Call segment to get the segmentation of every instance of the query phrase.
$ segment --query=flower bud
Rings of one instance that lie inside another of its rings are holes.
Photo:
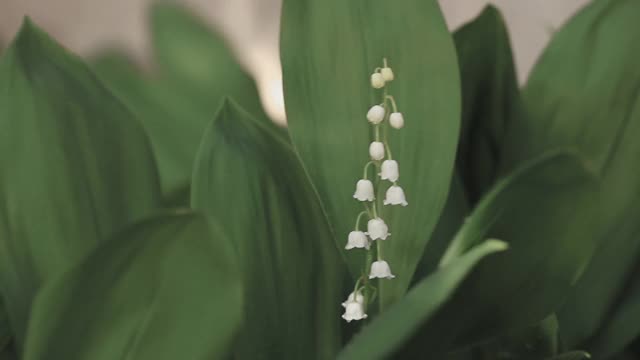
[[[394,74],[391,68],[389,67],[385,67],[381,69],[381,74],[384,80],[384,81],[388,82],[394,80]]]
[[[392,274],[389,266],[387,262],[383,260],[372,262],[369,277],[369,279],[378,278],[382,278],[391,279],[396,277]]]
[[[398,180],[399,176],[399,172],[398,165],[397,161],[393,160],[384,160],[381,166],[381,173],[379,174],[382,180],[388,180],[394,182]]]
[[[373,240],[381,239],[382,240],[386,240],[387,237],[391,235],[388,231],[388,227],[383,220],[379,218],[375,218],[368,221],[367,227],[367,231],[365,234],[369,236]]]
[[[375,141],[370,144],[369,151],[370,156],[372,160],[381,160],[384,158],[385,154],[384,144],[381,142]]]
[[[383,200],[384,205],[398,205],[407,206],[408,204],[405,198],[405,195],[403,190],[400,186],[394,185],[387,190],[385,199]]]
[[[401,129],[404,125],[404,119],[402,113],[398,112],[395,112],[390,115],[389,120],[391,126],[396,129]]]
[[[349,233],[347,245],[346,244],[345,249],[349,250],[355,248],[364,248],[369,249],[369,241],[364,232],[360,231],[352,231]]]
[[[357,182],[355,194],[352,196],[356,199],[360,201],[372,201],[375,199],[374,192],[374,188],[372,183],[370,180],[362,179]]]
[[[374,124],[378,124],[384,120],[385,112],[385,108],[379,105],[375,105],[370,108],[370,109],[367,114],[367,118],[370,123]]]
[[[365,314],[363,304],[356,301],[351,301],[346,304],[345,308],[345,312],[342,316],[342,318],[349,322],[353,320],[359,320],[367,318],[367,314]]]
[[[385,81],[382,74],[381,74],[377,72],[371,75],[371,84],[373,88],[379,89],[385,86]]]

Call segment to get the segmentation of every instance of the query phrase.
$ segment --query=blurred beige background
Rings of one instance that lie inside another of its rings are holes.
[[[151,0],[0,0],[0,41],[6,44],[17,30],[24,15],[28,15],[69,48],[81,54],[89,54],[106,45],[124,47],[141,61],[146,61],[149,45],[146,22],[146,10]],[[226,35],[244,66],[256,77],[267,112],[277,119],[284,120],[278,52],[278,35],[280,4],[282,0],[182,0]],[[569,17],[590,0],[439,0],[449,27],[454,29],[476,16],[488,2],[500,8],[507,21],[514,50],[519,79],[522,83],[553,32]]]

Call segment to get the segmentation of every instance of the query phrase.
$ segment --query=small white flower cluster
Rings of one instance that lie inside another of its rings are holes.
[[[369,145],[370,161],[364,166],[364,177],[356,182],[356,190],[353,197],[364,204],[365,210],[358,215],[354,231],[350,231],[345,249],[349,250],[360,248],[367,250],[367,262],[365,268],[370,272],[362,276],[356,283],[354,290],[343,304],[346,312],[341,316],[348,322],[367,318],[366,310],[367,304],[372,302],[375,298],[375,287],[370,284],[369,279],[391,279],[395,277],[391,272],[389,264],[383,260],[380,241],[377,244],[377,261],[373,261],[373,255],[371,247],[372,241],[385,240],[391,235],[387,225],[381,217],[381,205],[376,200],[376,195],[383,179],[393,183],[387,189],[385,198],[382,204],[408,206],[403,189],[397,183],[399,176],[399,169],[397,160],[393,160],[387,138],[387,124],[396,129],[404,128],[404,119],[402,113],[398,111],[395,99],[387,93],[386,84],[394,80],[394,74],[392,70],[387,64],[387,59],[383,59],[384,67],[375,69],[371,77],[371,86],[376,89],[384,89],[383,102],[370,108],[366,116],[374,128],[375,138]],[[368,179],[370,165],[374,165],[378,171],[375,179],[375,183]],[[360,231],[360,220],[365,214],[369,218],[366,232]],[[381,127],[384,131],[385,136],[381,137]],[[388,111],[390,103],[392,111]]]

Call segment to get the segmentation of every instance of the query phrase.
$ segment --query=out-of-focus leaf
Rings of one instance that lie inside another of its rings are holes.
[[[105,360],[118,359],[221,359],[226,357],[242,317],[242,291],[241,276],[230,241],[201,215],[188,213],[179,215],[164,215],[145,220],[128,228],[97,248],[79,264],[44,287],[34,303],[27,336],[25,359]]]
[[[521,101],[508,33],[503,19],[498,9],[489,5],[478,17],[455,32],[454,39],[459,60],[462,94],[462,118],[460,139],[458,147],[457,164],[463,178],[469,200],[474,205],[496,180],[506,131],[513,117],[523,116]]]
[[[529,117],[515,120],[507,138],[509,142],[504,151],[505,167],[513,167],[521,161],[554,147],[574,147],[591,162],[602,179],[602,187],[606,194],[601,205],[602,218],[599,224],[584,224],[592,229],[583,241],[594,242],[590,239],[597,235],[600,244],[596,255],[558,315],[562,325],[561,333],[566,346],[590,349],[584,342],[597,331],[614,305],[627,277],[637,262],[640,249],[640,237],[630,237],[619,232],[637,223],[640,209],[640,143],[637,139],[640,129],[640,67],[637,60],[640,56],[640,28],[637,24],[637,16],[640,12],[640,2],[633,0],[604,0],[592,2],[557,33],[531,74],[522,96]],[[630,321],[637,324],[636,332],[640,334],[640,319]],[[591,209],[576,208],[576,216]]]
[[[192,101],[182,91],[177,91],[175,85],[166,80],[148,75],[138,68],[124,55],[110,51],[98,57],[93,61],[93,68],[110,89],[131,109],[142,122],[149,134],[157,161],[163,189],[166,198],[175,199],[174,204],[181,205],[186,194],[185,206],[188,203],[191,178],[194,159],[204,128],[213,115],[201,107],[194,106]]]
[[[192,207],[201,209],[219,219],[235,245],[245,271],[246,303],[244,325],[235,349],[236,357],[242,359],[326,359],[334,357],[339,347],[341,299],[348,294],[341,294],[343,274],[347,271],[341,266],[326,219],[316,195],[292,147],[262,123],[256,120],[232,102],[225,102],[205,134],[196,161],[192,191]]]
[[[590,359],[592,358],[590,354],[586,352],[582,351],[569,351],[571,352],[568,352],[544,359],[547,360],[579,360]]]
[[[370,324],[364,328],[340,354],[337,359],[380,359],[389,357],[398,348],[422,325],[438,327],[444,324],[438,324],[432,321],[440,308],[453,294],[455,290],[464,278],[470,273],[477,263],[489,254],[504,251],[507,247],[506,243],[496,240],[487,240],[451,262],[421,281],[414,287],[399,301],[384,312]],[[430,357],[437,358],[440,354],[432,351],[427,341],[424,348]],[[429,341],[436,342],[437,338]]]
[[[190,97],[197,106],[207,109],[212,116],[225,96],[229,96],[237,100],[241,106],[259,119],[264,119],[273,126],[263,111],[255,83],[240,66],[223,39],[209,28],[204,20],[200,19],[182,6],[174,2],[157,2],[152,7],[150,16],[154,53],[160,69],[160,75],[168,78],[177,87],[173,90],[182,91]]]
[[[640,284],[638,284],[638,276],[640,276],[640,266],[636,264],[635,270],[631,272],[626,280],[626,286],[621,288],[621,293],[618,299],[619,302],[613,304],[611,312],[606,314],[607,318],[603,325],[588,342],[590,352],[598,359],[603,358],[609,358],[618,353],[637,338],[640,331],[636,319],[640,319]],[[635,230],[632,237],[626,237],[631,241],[640,237],[640,228],[636,222]]]
[[[80,60],[60,47],[27,19],[17,37],[0,62],[0,195],[2,199],[0,211],[0,284],[6,308],[19,348],[22,342],[31,301],[41,284],[57,273],[68,268],[102,240],[127,223],[142,216],[160,203],[160,191],[156,168],[148,140],[141,126],[129,111],[108,92]]]
[[[590,229],[583,224],[598,221],[598,184],[589,168],[574,155],[563,152],[552,152],[532,160],[501,181],[479,203],[458,233],[442,262],[443,267],[450,264],[468,249],[488,237],[505,240],[510,246],[510,251],[493,256],[480,264],[461,285],[439,316],[440,326],[424,327],[413,339],[402,355],[406,357],[415,356],[426,349],[425,343],[437,338],[436,348],[441,347],[446,350],[456,350],[499,335],[525,328],[542,320],[560,305],[570,287],[590,257],[596,244],[583,239],[591,239],[584,233]],[[592,209],[592,213],[581,213],[580,217],[569,216],[583,206]]]
[[[380,246],[396,277],[393,281],[381,281],[378,289],[382,304],[389,304],[399,299],[406,290],[445,202],[453,168],[459,128],[460,102],[457,63],[452,41],[437,3],[433,1],[409,0],[388,1],[384,0],[329,0],[325,1],[285,0],[282,15],[281,44],[286,112],[293,142],[322,200],[334,232],[337,245],[341,250],[363,205],[353,199],[356,181],[361,178],[373,132],[365,114],[371,106],[382,102],[383,91],[372,89],[369,75],[387,59],[396,76],[388,87],[405,119],[405,128],[401,130],[390,129],[388,137],[393,156],[399,162],[401,174],[399,182],[407,194],[409,205],[405,208],[383,208],[382,216],[389,226],[392,237]],[[364,259],[363,252],[344,252],[353,276],[361,274]]]

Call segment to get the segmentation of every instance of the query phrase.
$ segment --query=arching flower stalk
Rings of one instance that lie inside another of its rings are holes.
[[[393,159],[391,149],[387,138],[388,128],[400,129],[404,127],[404,117],[398,109],[395,99],[388,93],[387,84],[395,79],[393,71],[388,65],[385,57],[382,68],[376,68],[371,76],[371,86],[375,89],[383,89],[382,102],[374,105],[367,111],[366,118],[373,128],[373,135],[369,147],[369,156],[371,160],[364,165],[363,178],[357,181],[356,190],[353,197],[363,203],[364,209],[357,217],[354,230],[349,233],[345,249],[355,251],[366,251],[367,254],[362,274],[356,282],[353,291],[342,305],[346,309],[342,317],[347,321],[367,319],[366,311],[368,304],[374,303],[377,289],[371,282],[376,279],[380,281],[387,281],[394,278],[390,264],[384,259],[381,246],[381,241],[385,241],[391,237],[388,225],[383,219],[382,210],[382,205],[398,205],[407,206],[404,190],[398,185],[399,173],[399,166],[397,161]],[[387,184],[386,196],[383,201],[376,197]],[[368,217],[366,233],[361,228],[362,220],[364,216]],[[375,166],[374,181],[369,180],[371,165]],[[370,245],[377,241],[376,246]]]

